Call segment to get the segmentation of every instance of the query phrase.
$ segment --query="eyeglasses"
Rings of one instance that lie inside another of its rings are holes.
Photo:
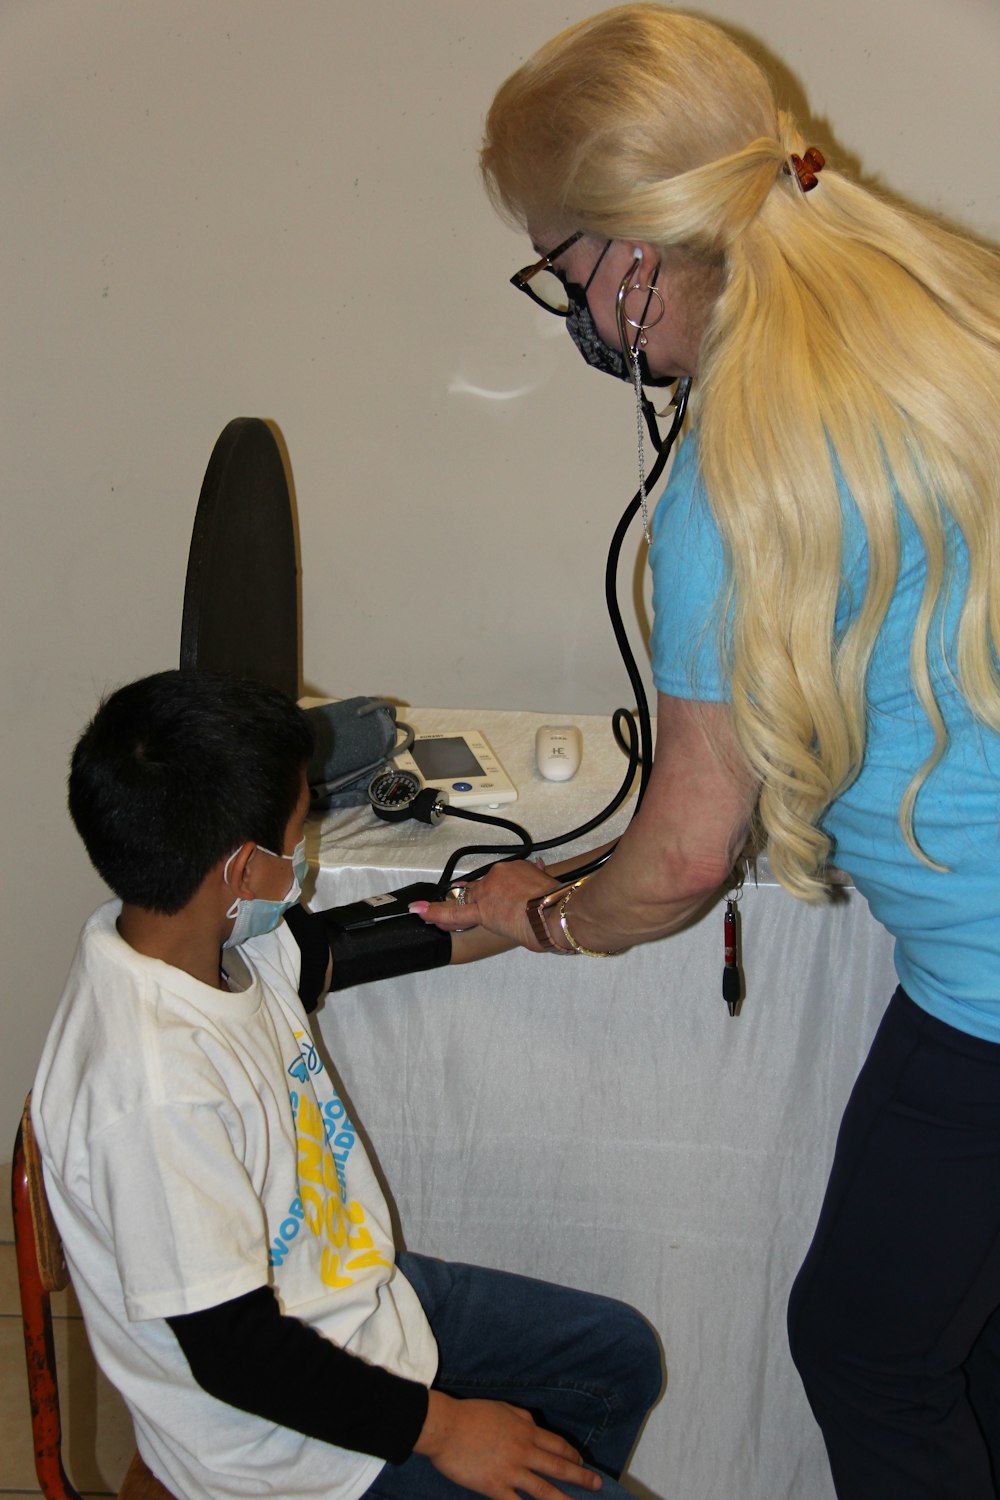
[[[554,268],[554,262],[583,236],[584,231],[578,230],[553,250],[534,263],[519,270],[511,279],[511,285],[529,296],[534,303],[546,311],[564,318],[568,315],[571,304],[563,274]]]

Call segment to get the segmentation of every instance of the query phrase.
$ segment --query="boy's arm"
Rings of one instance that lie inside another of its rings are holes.
[[[529,1413],[497,1400],[458,1400],[389,1372],[339,1348],[308,1325],[282,1314],[272,1288],[265,1286],[214,1308],[167,1318],[200,1386],[213,1397],[277,1424],[352,1451],[369,1453],[398,1466],[413,1452],[423,1453],[443,1475],[491,1500],[531,1486],[531,1493],[557,1500],[562,1493],[545,1482],[545,1476],[595,1491],[601,1485],[597,1474],[583,1466],[579,1453],[559,1436],[537,1425]]]
[[[311,1013],[327,990],[338,991],[360,984],[457,963],[463,963],[502,952],[514,945],[479,928],[456,934],[445,932],[408,915],[359,929],[344,929],[337,923],[336,912],[314,912],[298,905],[285,913],[285,920],[301,952],[299,994],[307,1013]]]
[[[417,916],[402,916],[359,929],[346,929],[337,921],[338,908],[318,912],[296,905],[284,917],[302,953],[300,996],[308,1013],[314,1010],[323,994],[360,984],[448,965],[467,963],[507,951],[517,945],[480,927],[449,933],[425,923]],[[608,845],[590,853],[543,867],[555,884],[579,865],[581,858],[590,859],[614,846]]]
[[[350,1450],[368,1453],[397,1464],[409,1456],[423,1428],[428,1408],[428,1392],[422,1384],[393,1374],[342,1349],[300,1320],[283,1314],[271,1286],[265,1286],[209,1309],[166,1318],[199,1385],[213,1397],[284,1427]]]
[[[515,945],[510,941],[493,934],[482,928],[477,927],[451,934],[452,942],[450,964],[463,964],[511,950]]]

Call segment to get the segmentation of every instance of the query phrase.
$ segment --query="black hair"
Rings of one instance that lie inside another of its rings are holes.
[[[95,868],[121,900],[158,913],[174,914],[186,904],[214,864],[249,839],[281,854],[285,829],[301,795],[303,771],[312,751],[313,731],[307,715],[281,691],[260,683],[213,672],[171,670],[123,686],[106,698],[78,741],[72,756],[69,780],[69,811]]]

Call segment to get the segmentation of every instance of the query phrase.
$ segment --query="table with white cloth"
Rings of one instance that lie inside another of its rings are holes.
[[[617,1296],[643,1311],[663,1340],[668,1384],[641,1437],[629,1473],[635,1493],[675,1500],[826,1500],[833,1495],[822,1445],[787,1351],[786,1297],[815,1225],[843,1105],[895,983],[891,942],[855,891],[822,908],[797,902],[763,868],[740,902],[745,996],[739,1016],[731,1017],[722,998],[723,917],[720,905],[685,933],[611,959],[563,958],[518,951],[485,961],[357,987],[330,996],[319,1014],[320,1033],[383,1174],[408,1248],[440,1257],[491,1265]],[[555,720],[540,713],[401,709],[420,734],[480,729],[519,790],[518,802],[500,809],[540,840],[580,825],[607,803],[627,770],[608,718],[579,718],[585,747],[581,770],[568,784],[544,783],[533,766],[535,729]],[[310,819],[306,842],[316,874],[310,905],[326,908],[439,875],[453,848],[476,841],[476,826],[445,817],[438,825],[380,823],[366,806]],[[631,813],[632,799],[597,834],[545,856],[552,861],[620,833]]]

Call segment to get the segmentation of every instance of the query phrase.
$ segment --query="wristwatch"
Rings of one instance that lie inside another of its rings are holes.
[[[574,891],[584,884],[589,877],[585,876],[580,879],[538,898],[533,898],[526,903],[526,912],[533,932],[545,949],[566,956],[582,956],[598,958],[617,956],[621,950],[599,950],[588,948],[576,940],[569,927],[566,912]],[[565,948],[557,944],[550,934],[545,917],[545,911],[558,904],[559,925],[570,947]]]
[[[564,956],[575,956],[574,950],[565,948],[555,942],[550,934],[545,918],[545,912],[551,907],[560,903],[568,890],[574,887],[559,887],[543,896],[529,899],[526,904],[526,913],[533,933],[545,950],[557,953]]]

